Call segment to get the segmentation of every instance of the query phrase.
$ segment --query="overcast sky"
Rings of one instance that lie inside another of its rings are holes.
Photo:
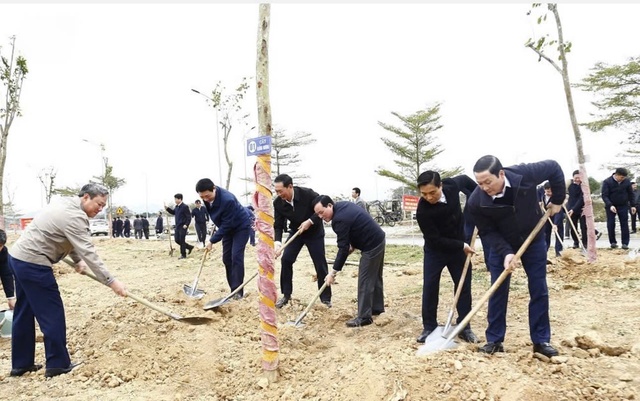
[[[353,186],[361,187],[364,200],[384,199],[397,184],[373,173],[379,167],[394,169],[393,158],[379,138],[388,135],[377,122],[398,123],[390,112],[409,114],[442,101],[442,127],[436,138],[445,150],[435,161],[439,169],[462,165],[468,175],[478,157],[494,153],[505,165],[551,158],[560,161],[567,178],[578,165],[560,74],[524,46],[527,39],[545,33],[526,13],[530,4],[349,4],[300,5],[275,3],[271,7],[270,60],[270,92],[274,125],[289,132],[310,131],[318,142],[300,151],[303,161],[297,170],[310,176],[305,185],[330,196],[349,195]],[[245,76],[255,77],[258,4],[140,4],[86,5],[0,4],[0,45],[7,56],[10,35],[17,35],[16,48],[27,60],[30,71],[22,93],[23,116],[16,119],[10,133],[4,192],[12,191],[18,209],[28,214],[43,206],[43,192],[36,175],[44,168],[55,166],[58,186],[78,186],[101,174],[100,142],[116,174],[128,183],[114,194],[114,203],[140,212],[157,210],[181,191],[188,203],[196,200],[195,182],[206,176],[218,184],[220,175],[226,178],[226,163],[221,175],[218,169],[215,111],[191,87],[209,94],[218,80],[231,89]],[[559,5],[566,40],[574,42],[568,64],[572,81],[579,82],[596,62],[621,63],[638,54],[640,4]],[[600,180],[610,173],[599,168],[619,152],[620,133],[592,134],[583,128],[589,173]],[[256,158],[244,156],[245,131],[232,132],[230,148],[235,164],[230,188],[244,204],[244,163],[249,174]],[[588,121],[592,95],[574,90],[578,119]],[[250,88],[247,106],[253,125],[257,125],[254,86]]]

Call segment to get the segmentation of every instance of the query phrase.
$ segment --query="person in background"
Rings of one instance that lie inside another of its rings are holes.
[[[215,243],[222,241],[222,260],[225,267],[227,281],[232,292],[242,285],[245,272],[245,251],[251,229],[251,220],[249,211],[243,206],[231,192],[217,186],[208,178],[203,178],[196,183],[196,191],[202,200],[211,220],[217,228],[211,236],[206,247],[210,252]],[[243,289],[234,295],[234,299],[243,299]]]
[[[637,212],[636,210],[636,213],[631,213],[631,233],[635,233],[637,232],[636,228]],[[638,203],[638,197],[640,193],[638,190],[637,184],[636,182],[632,182],[632,191],[634,195],[635,202],[636,206]]]
[[[174,231],[174,240],[180,247],[180,255],[179,259],[185,259],[187,256],[187,251],[190,255],[194,247],[186,242],[186,237],[189,226],[191,222],[191,213],[188,206],[183,203],[183,196],[180,192],[174,195],[175,208],[173,209],[166,207],[165,208],[168,213],[174,215],[175,226]]]
[[[586,218],[583,214],[584,202],[584,198],[582,188],[582,182],[579,170],[574,170],[572,176],[572,181],[567,188],[568,196],[566,205],[567,211],[567,220],[569,220],[569,232],[573,241],[573,248],[576,249],[580,248],[580,240],[585,250],[587,247],[587,243],[588,239],[587,230]],[[595,229],[596,241],[601,237],[602,233]],[[573,228],[580,229],[580,237],[579,239]],[[573,227],[571,226],[571,222],[573,223]]]
[[[156,235],[158,236],[162,234],[164,229],[163,224],[163,217],[162,212],[159,212],[157,219],[156,218],[155,229]]]
[[[8,251],[6,246],[7,238],[6,232],[0,229],[0,278],[7,301],[8,306],[10,310],[14,309],[16,301],[14,281],[13,273],[9,265],[8,256]]]
[[[422,312],[423,331],[417,339],[417,343],[424,343],[427,337],[438,327],[437,312],[442,271],[446,266],[453,281],[455,294],[460,284],[460,280],[464,280],[463,285],[457,305],[458,323],[464,319],[472,308],[471,282],[472,268],[468,268],[464,278],[462,274],[467,256],[476,252],[465,240],[465,223],[460,201],[460,191],[470,195],[478,185],[466,175],[441,180],[440,174],[434,171],[425,171],[418,177],[417,184],[421,196],[417,205],[416,219],[424,238]],[[480,342],[468,324],[458,335],[464,342],[475,343]]]
[[[601,190],[602,198],[605,204],[605,208],[607,219],[607,228],[610,246],[612,248],[618,248],[616,239],[615,226],[615,219],[617,214],[620,225],[622,249],[628,249],[630,238],[628,219],[629,213],[636,214],[635,199],[631,186],[631,182],[627,177],[628,173],[625,168],[617,168],[613,175],[603,181]]]
[[[134,231],[134,235],[136,239],[142,239],[143,235],[143,226],[142,221],[140,217],[141,216],[137,214],[133,222]]]
[[[125,238],[130,238],[131,224],[131,220],[130,222],[129,216],[126,216],[123,223],[125,223],[123,225],[124,229],[123,234]]]
[[[202,207],[202,204],[200,200],[196,200],[194,209],[191,211],[191,215],[195,220],[195,225],[198,241],[201,242],[203,247],[207,246],[206,245],[207,227],[207,223],[209,220],[209,215],[206,209]]]
[[[275,192],[277,196],[273,202],[274,210],[274,223],[276,258],[279,253],[282,243],[283,232],[288,231],[289,235],[289,245],[282,251],[280,279],[280,288],[283,295],[276,303],[276,308],[282,308],[290,301],[293,290],[293,266],[303,246],[306,246],[313,263],[316,272],[318,290],[322,287],[328,272],[328,267],[325,254],[324,226],[321,219],[314,214],[313,200],[319,195],[309,188],[294,186],[292,178],[286,174],[279,174],[274,181]],[[326,287],[320,296],[321,302],[331,308],[331,288]],[[302,231],[297,237],[290,239],[296,231]]]
[[[365,201],[361,198],[361,192],[360,188],[356,187],[352,188],[352,193],[351,195],[355,204],[361,207],[366,210],[367,210],[367,206]]]
[[[358,313],[356,317],[346,322],[346,326],[351,328],[369,325],[373,323],[372,316],[377,316],[384,312],[383,266],[386,246],[385,233],[373,219],[368,212],[351,202],[343,201],[334,203],[332,199],[325,195],[320,195],[312,201],[315,214],[326,222],[331,222],[332,228],[336,234],[338,250],[331,273],[326,275],[325,282],[330,287],[335,281],[335,276],[343,267],[349,254],[358,249],[361,253],[358,270],[358,288],[357,293]]]
[[[45,377],[51,377],[70,372],[79,363],[72,363],[66,344],[66,326],[64,306],[52,267],[68,255],[75,263],[77,273],[83,273],[88,267],[100,282],[110,287],[116,294],[125,297],[127,293],[125,286],[109,272],[96,252],[90,235],[89,218],[95,217],[107,204],[108,189],[99,184],[91,183],[83,186],[76,198],[64,198],[59,202],[49,204],[38,213],[12,247],[9,253],[9,263],[14,273],[15,279],[16,300],[13,319],[11,356],[12,360],[11,376],[21,376],[28,372],[35,372],[43,367],[39,364],[35,364],[35,321],[36,319],[43,334],[46,359]]]
[[[253,206],[249,205],[245,208],[247,208],[250,214],[251,222],[251,229],[249,237],[249,242],[251,246],[255,246],[256,245],[255,238],[255,210]]]
[[[513,269],[512,262],[516,254],[544,215],[539,206],[536,185],[548,179],[551,186],[552,194],[548,207],[552,215],[559,212],[565,199],[565,188],[564,175],[560,166],[556,161],[550,160],[513,166],[504,168],[498,158],[491,154],[478,159],[473,168],[476,181],[478,185],[467,202],[467,206],[481,236],[490,245],[489,266],[492,285],[504,271]],[[534,353],[540,353],[548,357],[557,356],[558,352],[550,343],[551,332],[549,316],[549,294],[546,277],[547,267],[547,256],[546,245],[543,234],[539,232],[531,241],[519,260],[527,276],[530,297],[529,306],[529,330]],[[507,308],[511,276],[509,274],[489,299],[487,320],[488,326],[485,332],[487,343],[478,349],[479,352],[491,354],[504,351],[503,343],[506,333]]]
[[[547,222],[543,228],[545,235],[545,240],[547,247],[547,251],[549,250],[551,242],[551,236],[555,237],[555,256],[560,258],[563,248],[563,244],[554,233],[555,231],[560,238],[564,238],[564,226],[563,222],[564,218],[564,212],[562,209],[550,219],[552,220]],[[550,183],[548,181],[543,184],[543,191],[541,197],[539,198],[540,206],[545,210],[547,209],[552,197],[552,191]]]
[[[142,227],[142,231],[144,235],[145,239],[149,239],[149,222],[146,216],[144,215],[141,216]]]

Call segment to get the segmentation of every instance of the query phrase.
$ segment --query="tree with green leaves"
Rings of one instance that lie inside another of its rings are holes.
[[[290,175],[296,184],[304,183],[305,179],[310,178],[305,174],[298,174],[292,169],[298,166],[301,161],[300,154],[300,148],[312,144],[316,142],[311,133],[299,131],[288,135],[284,129],[273,129],[271,149],[271,156],[273,167],[272,172],[273,178],[283,173]]]
[[[402,184],[409,190],[414,189],[419,175],[426,168],[441,172],[441,176],[448,177],[458,174],[462,171],[462,167],[457,167],[452,170],[441,170],[432,164],[434,158],[442,152],[441,146],[436,144],[435,133],[444,126],[440,123],[440,112],[441,102],[409,115],[402,115],[396,111],[390,113],[401,121],[402,127],[378,121],[381,127],[395,135],[395,140],[383,137],[382,141],[397,158],[393,161],[398,169],[394,171],[384,168],[379,168],[376,172],[379,176],[387,177]]]
[[[574,86],[592,93],[599,98],[592,103],[599,112],[590,114],[596,120],[582,124],[594,132],[600,132],[608,128],[615,128],[625,131],[629,136],[629,142],[634,143],[640,142],[640,57],[630,58],[626,64],[618,65],[610,65],[602,62],[596,63],[587,77],[583,78],[582,82]]]
[[[626,64],[618,65],[611,65],[600,62],[595,64],[590,73],[581,83],[573,85],[587,92],[592,92],[598,99],[592,103],[596,108],[598,112],[589,114],[596,120],[581,124],[594,132],[602,132],[610,128],[621,130],[626,133],[626,139],[622,142],[628,146],[617,155],[618,159],[613,164],[605,167],[611,170],[617,167],[623,167],[633,172],[638,172],[640,149],[640,57],[630,58]]]
[[[597,257],[593,205],[587,177],[581,134],[575,111],[569,75],[567,54],[571,51],[572,46],[571,42],[565,42],[557,4],[548,3],[546,9],[551,12],[554,18],[558,38],[552,38],[548,33],[538,39],[529,38],[525,45],[538,55],[538,61],[545,60],[561,75],[570,119],[575,139],[579,165],[579,169],[582,180],[582,188],[584,200],[583,214],[586,218],[588,237],[588,261],[593,262]],[[537,18],[537,25],[544,24],[547,20],[547,13],[543,11]],[[528,15],[532,16],[534,9],[541,10],[541,3],[534,3]],[[559,66],[555,60],[560,60]],[[555,53],[550,57],[549,52]]]
[[[4,89],[4,104],[0,106],[0,215],[3,215],[4,206],[3,195],[4,175],[7,153],[8,137],[11,127],[16,116],[21,116],[20,101],[23,83],[28,71],[26,59],[22,56],[15,54],[15,36],[11,36],[11,50],[8,58],[3,55],[0,47],[0,80]]]

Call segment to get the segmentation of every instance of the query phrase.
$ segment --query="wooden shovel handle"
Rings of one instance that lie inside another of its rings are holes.
[[[470,262],[472,254],[470,252],[466,257],[465,263],[463,269],[453,301],[452,310],[456,307],[457,304],[462,291],[463,286]],[[474,229],[470,242],[470,248],[474,248],[475,243],[478,232],[477,226]]]
[[[546,222],[547,218],[551,217],[551,209],[547,209],[544,215],[540,219],[532,231],[518,250],[511,262],[509,268],[504,270],[489,289],[476,304],[473,308],[448,336],[446,343],[448,343],[454,339],[466,326],[483,305],[511,273],[515,266],[515,265],[520,259],[530,244],[537,235]]]
[[[281,255],[284,250],[298,235],[302,233],[302,231],[300,228],[298,231],[285,242],[277,252],[275,256],[276,259]]]
[[[296,327],[303,319],[308,313],[317,300],[325,289],[326,289],[327,285],[326,280],[325,282],[318,291],[305,309],[296,320],[294,324]]]

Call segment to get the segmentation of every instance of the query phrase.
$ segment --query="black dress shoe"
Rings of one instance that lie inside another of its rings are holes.
[[[285,295],[277,301],[275,305],[277,309],[278,308],[281,308],[290,302],[290,295]]]
[[[181,259],[186,259],[186,256],[180,256],[178,259],[180,260]]]
[[[618,247],[617,244],[611,244],[610,247],[612,249],[614,249]]]
[[[624,245],[624,243],[621,248],[624,250],[628,250],[629,249],[628,245]]]
[[[493,354],[499,352],[504,352],[503,344],[500,342],[488,342],[483,346],[478,348],[477,351],[483,353],[489,354]]]
[[[45,377],[53,377],[58,375],[65,374],[70,372],[76,367],[82,363],[83,362],[78,362],[80,363],[72,363],[66,368],[46,368],[45,371]]]
[[[374,316],[378,316],[386,311],[382,310],[372,310],[372,315]]]
[[[194,246],[189,247],[191,248],[187,248],[187,252],[189,256],[190,255],[194,247]]]
[[[346,326],[349,327],[357,327],[369,325],[373,323],[373,320],[370,318],[363,318],[357,317],[353,319],[346,322]]]
[[[24,368],[15,368],[11,369],[10,374],[10,376],[15,377],[21,376],[28,372],[33,372],[37,371],[43,367],[43,365],[39,364],[35,364],[31,366]]]
[[[457,335],[459,336],[458,337],[464,341],[468,343],[479,343],[479,340],[476,335],[472,332],[471,328],[467,328]]]
[[[557,350],[549,343],[541,343],[539,344],[534,344],[533,348],[533,352],[535,353],[539,353],[546,356],[550,358],[554,356],[558,356],[559,354]]]
[[[427,337],[431,334],[432,330],[424,329],[420,335],[416,340],[419,343],[425,343]]]

